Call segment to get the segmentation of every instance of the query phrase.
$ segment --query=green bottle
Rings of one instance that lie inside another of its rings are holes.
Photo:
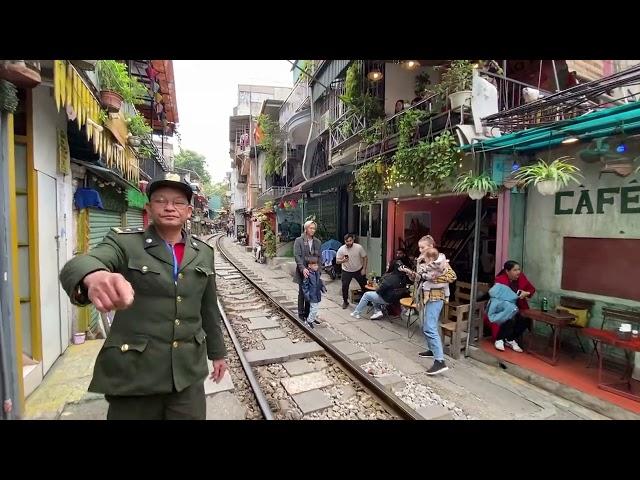
[[[543,297],[541,306],[541,310],[544,312],[547,312],[548,310],[548,301],[546,297]]]

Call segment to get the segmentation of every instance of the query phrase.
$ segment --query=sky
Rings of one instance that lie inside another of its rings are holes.
[[[177,129],[181,137],[180,148],[196,151],[206,157],[212,181],[221,181],[230,167],[228,131],[229,119],[237,102],[237,84],[253,84],[292,87],[293,77],[290,63],[285,60],[173,60],[179,121]]]

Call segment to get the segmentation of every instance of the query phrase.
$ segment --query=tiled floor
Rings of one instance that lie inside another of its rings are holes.
[[[568,353],[560,349],[558,365],[553,366],[527,353],[517,353],[508,348],[503,352],[496,350],[492,341],[486,339],[481,342],[481,349],[494,356],[548,378],[634,412],[640,414],[640,402],[635,401],[613,393],[598,388],[598,375],[597,360],[593,360],[591,368],[586,368],[589,361],[588,355],[581,353]],[[622,374],[605,370],[603,377],[604,382],[616,382],[620,380]]]

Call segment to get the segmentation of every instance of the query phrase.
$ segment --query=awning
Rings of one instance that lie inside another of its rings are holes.
[[[72,158],[71,161],[74,163],[84,166],[88,170],[109,181],[113,181],[120,186],[126,189],[134,189],[138,191],[140,190],[135,185],[129,182],[114,171],[104,167],[91,163]]]
[[[596,111],[573,119],[561,121],[542,127],[525,130],[461,147],[464,150],[487,151],[507,150],[511,152],[523,152],[552,147],[559,144],[568,137],[575,136],[582,140],[586,141],[622,132],[633,133],[640,131],[640,102],[634,102],[623,105]]]
[[[297,185],[292,190],[281,198],[286,199],[300,197],[302,193],[309,191],[320,193],[327,190],[340,187],[349,184],[353,179],[352,173],[355,169],[355,165],[347,165],[325,171],[321,174],[316,176]]]

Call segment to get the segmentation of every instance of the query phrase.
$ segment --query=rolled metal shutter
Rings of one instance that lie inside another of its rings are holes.
[[[126,213],[126,227],[131,228],[144,228],[143,211],[142,209],[133,208],[129,208]]]
[[[112,227],[122,227],[122,217],[120,212],[105,210],[93,209],[89,209],[89,246],[90,250],[100,243],[106,235],[110,232]],[[95,335],[99,331],[98,326],[100,313],[92,306],[90,306],[89,325],[89,331]]]

